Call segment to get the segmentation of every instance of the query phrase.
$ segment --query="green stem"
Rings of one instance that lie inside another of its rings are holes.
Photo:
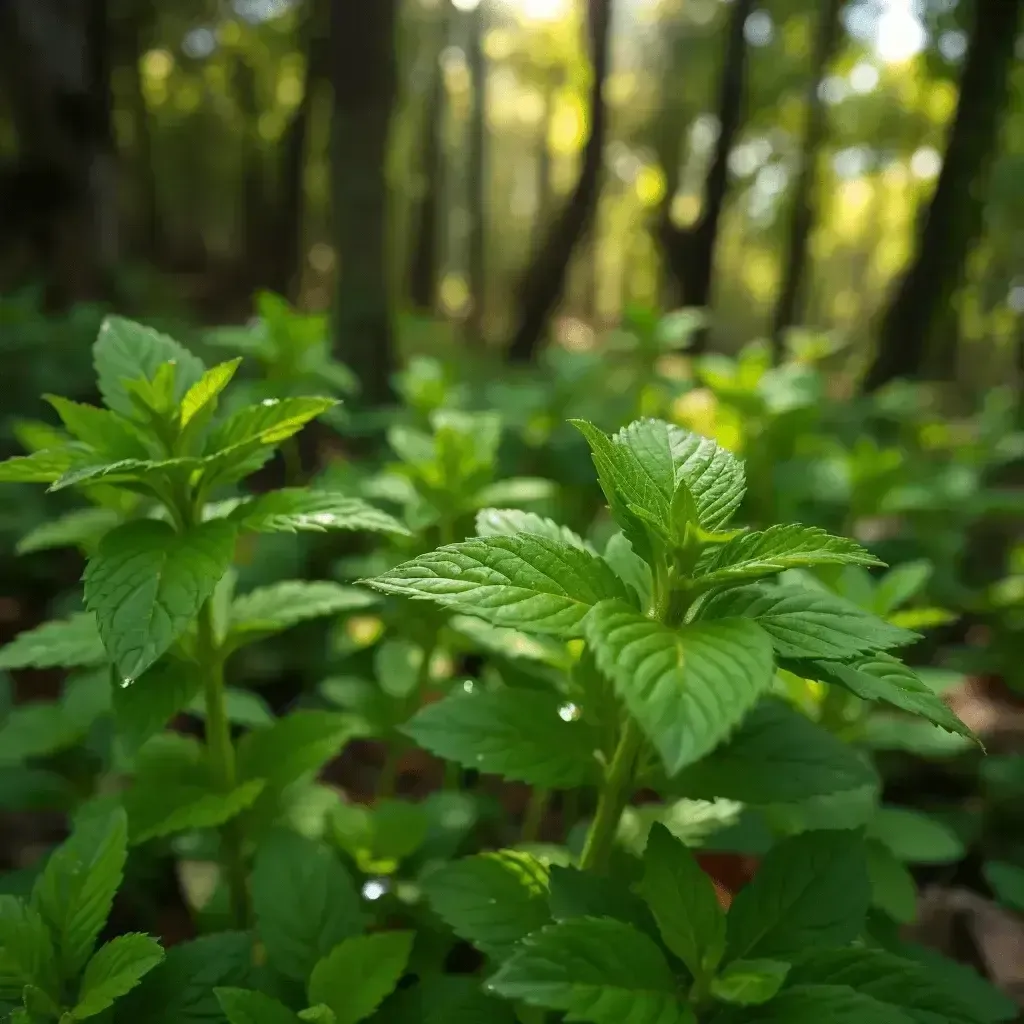
[[[600,793],[595,816],[587,836],[580,864],[581,869],[601,872],[606,868],[621,817],[632,793],[634,765],[642,743],[642,735],[635,721],[630,715],[625,721],[612,761],[607,771]]]
[[[542,787],[534,787],[531,793],[524,817],[521,836],[521,842],[526,843],[532,843],[537,842],[547,810],[551,791]]]
[[[197,626],[197,654],[202,678],[206,712],[205,733],[208,759],[214,785],[220,793],[228,794],[236,788],[236,772],[235,755],[224,698],[223,658],[215,639],[211,606],[208,600],[200,610]],[[225,877],[228,885],[232,925],[241,928],[247,927],[249,918],[246,865],[244,857],[243,838],[236,821],[228,821],[221,830],[221,852]]]

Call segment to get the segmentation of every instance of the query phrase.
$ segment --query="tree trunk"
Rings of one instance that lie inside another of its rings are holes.
[[[419,149],[421,162],[420,177],[422,188],[416,209],[414,233],[409,269],[409,297],[414,309],[429,314],[434,312],[438,279],[438,257],[442,194],[441,170],[442,162],[442,138],[445,104],[445,82],[440,59],[448,39],[450,6],[446,1],[437,30],[438,37],[431,70],[422,128],[422,137]]]
[[[826,0],[819,17],[818,30],[812,61],[812,70],[806,98],[807,118],[800,158],[799,172],[794,187],[781,285],[774,312],[771,336],[773,359],[777,366],[784,359],[784,331],[799,321],[802,310],[803,289],[810,237],[816,220],[815,187],[819,152],[826,135],[826,107],[819,90],[836,50],[841,35],[840,12],[845,0]]]
[[[590,92],[590,132],[582,157],[582,166],[576,186],[552,224],[543,243],[534,256],[523,277],[520,287],[518,322],[507,350],[508,359],[513,362],[527,362],[532,359],[539,345],[544,328],[563,291],[568,266],[578,242],[593,221],[599,198],[607,120],[607,112],[602,93],[610,62],[610,27],[612,12],[612,0],[589,0],[589,28],[593,79]]]
[[[471,311],[468,329],[470,338],[477,344],[482,344],[484,337],[484,320],[486,312],[486,283],[487,279],[486,240],[486,213],[487,209],[485,165],[487,142],[487,63],[483,48],[483,39],[487,22],[486,9],[488,0],[481,0],[471,15],[467,52],[473,99],[471,119],[469,124],[467,179],[469,218],[469,231],[467,255]]]
[[[293,303],[297,301],[302,269],[306,190],[305,185],[306,152],[313,97],[319,84],[328,78],[330,67],[330,51],[325,20],[319,0],[309,0],[310,7],[303,28],[305,38],[306,66],[303,95],[287,126],[282,145],[279,181],[279,201],[271,256],[274,266],[270,286]]]
[[[717,111],[719,130],[714,152],[704,185],[700,216],[693,227],[685,229],[675,226],[670,219],[668,205],[663,212],[660,234],[666,261],[678,294],[680,306],[706,308],[710,304],[715,252],[728,184],[728,159],[742,120],[745,103],[747,60],[747,47],[744,35],[744,27],[756,0],[734,0],[727,28],[727,37],[719,88]],[[692,350],[699,351],[706,347],[707,335],[702,330],[694,338]]]
[[[395,35],[398,0],[377,0],[354,3],[350,0],[332,0],[331,45],[331,74],[334,96],[331,131],[333,224],[338,273],[333,322],[335,356],[352,367],[361,385],[361,402],[365,407],[389,403],[393,397],[391,379],[395,366],[388,245],[389,233],[389,202],[386,169],[393,106],[398,92]]]
[[[259,116],[255,72],[243,53],[238,53],[235,60],[234,71],[235,98],[240,112],[242,139],[241,163],[242,177],[240,246],[237,254],[244,287],[249,290],[264,285],[268,279],[273,258],[267,243],[269,237],[267,218],[267,192],[262,149],[257,127]]]
[[[543,88],[543,111],[538,141],[536,181],[537,197],[534,226],[536,244],[539,245],[550,219],[553,200],[552,173],[552,164],[550,144],[551,125],[554,109],[554,98],[557,80],[553,71],[548,71]]]
[[[962,281],[966,261],[983,228],[984,183],[999,136],[999,129],[1009,96],[1009,84],[1023,0],[976,0],[974,26],[961,79],[959,101],[949,133],[943,166],[933,196],[922,221],[912,262],[903,274],[879,325],[877,352],[863,383],[864,392],[873,392],[895,378],[915,376],[924,370],[928,347],[944,315],[950,311]],[[947,360],[956,357],[945,344]]]

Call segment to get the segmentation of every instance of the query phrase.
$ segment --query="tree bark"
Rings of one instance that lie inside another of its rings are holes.
[[[487,264],[486,253],[486,214],[487,210],[485,164],[487,144],[487,63],[483,48],[483,38],[487,22],[487,0],[481,0],[471,15],[467,56],[473,91],[473,101],[468,143],[469,153],[467,171],[469,218],[469,233],[467,255],[471,309],[468,327],[470,337],[479,345],[483,342],[486,301]]]
[[[388,404],[393,398],[391,379],[395,365],[388,244],[389,234],[389,202],[386,169],[393,106],[397,95],[396,26],[398,0],[373,0],[369,2],[331,0],[331,74],[334,96],[331,130],[333,225],[338,272],[333,322],[335,356],[351,366],[361,385],[361,403],[365,406]]]
[[[934,193],[922,219],[913,256],[880,320],[877,352],[862,385],[869,394],[897,377],[912,377],[924,371],[929,344],[953,305],[971,249],[982,233],[984,206],[983,186],[998,140],[1002,117],[1008,102],[1015,47],[1024,0],[976,0],[974,26],[961,79],[957,108],[947,138],[945,158]],[[944,359],[955,361],[955,347],[944,342]]]
[[[670,198],[663,211],[659,234],[667,265],[675,285],[679,304],[688,307],[707,307],[710,303],[715,253],[728,185],[728,159],[743,118],[745,103],[747,68],[747,47],[744,35],[744,27],[756,0],[733,0],[732,12],[729,18],[717,107],[719,130],[711,163],[704,183],[701,212],[696,224],[689,228],[678,228],[670,219]],[[702,330],[694,338],[692,350],[699,351],[706,347],[707,335]]]
[[[507,351],[509,361],[522,363],[532,360],[539,345],[544,328],[563,291],[568,265],[579,241],[593,221],[599,198],[607,122],[607,111],[603,97],[603,87],[610,65],[610,26],[612,14],[612,0],[589,0],[589,29],[593,79],[589,97],[590,133],[582,155],[582,166],[576,186],[552,224],[541,246],[536,252],[521,281],[517,324]]]
[[[411,304],[416,310],[429,314],[434,312],[438,279],[438,256],[442,195],[441,171],[442,157],[442,137],[445,102],[445,84],[440,59],[448,38],[450,6],[446,1],[437,30],[437,43],[431,70],[419,149],[421,162],[420,173],[422,188],[417,204],[408,283]]]
[[[817,214],[814,192],[819,153],[826,136],[826,107],[819,90],[836,51],[841,34],[840,13],[845,0],[826,0],[819,16],[818,29],[812,60],[812,70],[806,98],[807,118],[800,158],[799,170],[793,191],[781,285],[773,316],[771,337],[773,360],[777,366],[784,359],[784,331],[799,321],[801,315],[804,282],[809,242]]]

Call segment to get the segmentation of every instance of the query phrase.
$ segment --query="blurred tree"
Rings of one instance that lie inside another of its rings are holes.
[[[1000,127],[1010,94],[1009,87],[1024,0],[975,0],[973,29],[962,74],[956,112],[949,130],[943,166],[931,202],[920,218],[914,255],[880,321],[875,357],[862,385],[870,393],[897,377],[912,377],[925,370],[928,347],[940,330],[945,334],[940,362],[932,371],[945,376],[955,361],[954,343],[949,340],[954,304],[963,279],[967,258],[982,232],[988,172],[998,145]]]
[[[743,117],[746,86],[747,46],[743,30],[756,0],[734,0],[726,31],[727,35],[720,78],[717,108],[718,133],[710,166],[704,184],[700,213],[695,224],[684,228],[675,224],[669,215],[671,205],[665,205],[659,233],[667,264],[675,284],[677,304],[689,307],[706,307],[710,305],[716,245],[728,186],[728,160]],[[702,331],[695,335],[692,351],[700,351],[706,346],[707,334]]]
[[[520,282],[516,325],[507,352],[508,359],[515,362],[530,362],[538,347],[546,324],[562,293],[569,263],[577,244],[592,222],[600,193],[607,122],[607,112],[603,92],[610,61],[611,0],[588,0],[588,23],[592,71],[589,100],[589,134],[582,155],[582,164],[577,182],[534,254]]]
[[[818,186],[818,157],[826,135],[826,109],[822,86],[841,37],[840,14],[845,0],[825,0],[818,17],[818,29],[812,55],[812,64],[806,99],[806,121],[799,160],[799,169],[792,195],[780,288],[773,315],[771,339],[774,363],[780,364],[784,356],[784,331],[800,322],[802,314],[802,296],[810,237],[816,220],[815,190]]]
[[[480,0],[475,9],[469,12],[470,24],[467,58],[472,94],[471,116],[469,125],[467,181],[468,187],[469,225],[468,252],[470,306],[469,334],[475,342],[482,343],[486,310],[487,271],[486,244],[486,207],[487,185],[486,175],[488,72],[483,43],[488,21],[488,0]]]
[[[395,365],[388,244],[390,225],[386,165],[393,107],[397,96],[396,23],[398,0],[373,0],[369,2],[331,0],[331,73],[333,104],[331,139],[333,232],[335,243],[337,284],[333,317],[335,356],[352,367],[361,385],[361,402],[366,406],[386,404],[393,398],[391,378]]]

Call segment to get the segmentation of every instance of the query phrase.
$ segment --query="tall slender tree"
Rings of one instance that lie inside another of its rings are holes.
[[[607,111],[602,94],[610,63],[610,28],[612,16],[612,0],[588,0],[588,23],[592,68],[589,107],[590,132],[583,151],[581,171],[575,187],[551,225],[541,245],[535,252],[520,282],[516,326],[506,351],[510,362],[527,362],[532,359],[539,345],[545,327],[563,291],[569,263],[578,243],[592,223],[599,199],[607,124]]]
[[[469,129],[467,178],[469,215],[468,262],[469,289],[471,298],[470,335],[478,343],[483,342],[486,307],[487,260],[486,247],[486,185],[488,66],[483,44],[488,21],[488,0],[480,0],[475,9],[469,12],[470,22],[468,36],[467,54],[473,98]]]
[[[353,369],[361,385],[361,403],[366,406],[388,403],[393,397],[391,379],[395,366],[389,257],[389,201],[386,166],[393,108],[397,94],[396,27],[398,0],[331,0],[331,76],[333,99],[331,142],[333,231],[337,264],[337,282],[333,321],[335,355]]]
[[[820,11],[806,98],[806,121],[799,162],[799,169],[793,190],[786,241],[781,284],[773,315],[771,340],[774,361],[778,364],[784,356],[784,331],[800,320],[810,237],[816,220],[815,188],[819,153],[826,136],[826,107],[822,91],[822,85],[841,38],[840,14],[845,0],[825,0]]]
[[[756,0],[733,0],[726,31],[726,41],[719,84],[716,114],[719,128],[711,163],[704,183],[700,215],[696,223],[687,229],[677,226],[670,218],[671,196],[666,197],[659,227],[660,242],[675,286],[677,300],[682,306],[705,307],[710,304],[717,241],[728,188],[728,159],[743,119],[745,105],[748,51],[744,30]],[[702,332],[695,337],[693,348],[699,351],[706,343],[706,334]]]
[[[955,298],[962,284],[966,262],[984,227],[984,186],[998,142],[1002,117],[1008,102],[1024,0],[975,0],[973,28],[961,78],[958,103],[947,137],[945,158],[932,199],[920,220],[914,254],[880,320],[876,354],[862,385],[868,393],[899,377],[911,377],[925,371],[929,345],[940,329],[948,339]],[[948,372],[956,354],[948,340],[939,373]]]

